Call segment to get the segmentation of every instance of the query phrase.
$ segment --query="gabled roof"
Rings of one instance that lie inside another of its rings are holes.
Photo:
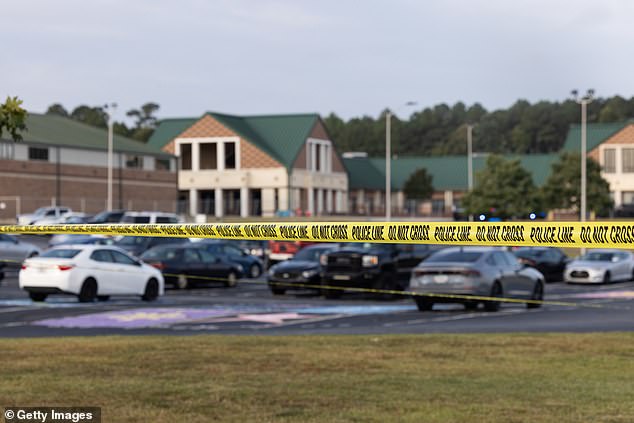
[[[595,123],[587,124],[587,150],[588,152],[592,150],[629,124],[631,122],[620,122],[616,123]],[[575,124],[570,126],[562,151],[581,151],[581,125]]]
[[[237,116],[208,111],[204,116],[209,115],[225,126],[253,144],[290,169],[319,118],[318,114],[261,115],[249,116]],[[169,119],[160,121],[158,127],[148,143],[160,149],[201,118]]]
[[[392,162],[392,190],[402,190],[410,176],[421,168],[425,168],[432,177],[432,184],[435,190],[440,191],[451,190],[466,191],[468,187],[467,166],[467,158],[463,156],[410,156],[402,158],[395,158]],[[344,163],[349,172],[349,189],[362,189],[385,190],[385,158],[353,158],[351,159],[344,159]],[[504,159],[519,159],[523,168],[532,174],[533,182],[538,186],[544,184],[551,171],[552,164],[558,160],[558,154],[537,154],[533,155],[504,155]],[[478,155],[473,159],[474,178],[478,171],[484,168],[486,163],[486,156]]]
[[[57,146],[106,150],[107,146],[108,132],[106,130],[81,123],[72,119],[59,116],[29,113],[25,123],[28,131],[21,132],[24,142],[30,142]],[[159,149],[142,142],[114,134],[113,139],[113,150],[117,151],[149,154],[157,156],[170,156]]]

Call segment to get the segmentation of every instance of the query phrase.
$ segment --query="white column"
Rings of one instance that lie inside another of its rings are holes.
[[[249,199],[248,197],[249,191],[247,187],[242,187],[240,190],[240,216],[243,217],[248,217],[249,215]]]
[[[198,193],[196,189],[190,189],[189,192],[189,215],[192,216],[196,216],[198,211],[197,203],[198,197]]]
[[[308,210],[312,216],[313,215],[315,214],[314,194],[314,189],[311,187],[307,187]]]
[[[278,206],[279,210],[286,210],[289,205],[289,201],[288,203],[290,193],[289,192],[288,188],[284,187],[280,187],[279,189],[278,187]],[[298,207],[299,201],[298,200],[295,204],[297,208]],[[293,206],[291,203],[291,211]],[[292,192],[296,191],[294,188]]]
[[[217,145],[217,171],[221,171],[225,169],[225,144],[222,142],[218,142]]]
[[[326,210],[328,214],[332,214],[333,212],[333,190],[328,190],[330,189],[326,190]]]
[[[342,195],[342,191],[340,190],[336,190],[335,193],[335,212],[337,213],[341,213],[343,212]]]
[[[222,189],[220,188],[215,188],[214,192],[215,204],[215,208],[214,213],[216,218],[222,218],[224,214],[223,211],[223,204]]]
[[[445,212],[450,212],[450,214],[453,210],[453,192],[450,190],[448,190],[444,192],[444,206]]]
[[[262,217],[270,217],[274,216],[277,210],[275,208],[275,188],[263,188],[261,192],[262,192]]]
[[[310,155],[311,161],[309,165],[309,170],[312,172],[316,171],[316,144],[311,142],[310,146],[311,152],[310,150]]]
[[[199,149],[200,144],[197,142],[192,141],[191,146],[191,150],[192,158],[191,156],[192,163],[191,170],[194,171],[199,171],[200,169],[200,147]]]
[[[317,188],[317,214],[321,215],[322,214],[324,213],[324,190],[320,188]]]

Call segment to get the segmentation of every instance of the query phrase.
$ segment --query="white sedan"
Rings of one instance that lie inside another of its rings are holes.
[[[619,281],[626,281],[634,279],[634,256],[631,252],[627,251],[612,249],[595,249],[567,264],[564,274],[564,280],[568,283],[607,283]]]
[[[91,302],[97,299],[105,301],[112,295],[140,295],[143,300],[152,301],[164,293],[164,280],[160,271],[134,258],[119,248],[100,245],[65,245],[48,250],[39,256],[25,260],[19,275],[19,287],[28,292],[32,301],[44,301],[49,294],[65,294],[76,295],[80,302]]]

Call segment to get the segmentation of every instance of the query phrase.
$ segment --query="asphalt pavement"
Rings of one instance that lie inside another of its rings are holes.
[[[567,285],[563,283],[546,284],[545,300],[571,303],[575,306],[545,305],[538,309],[528,309],[522,304],[503,304],[499,312],[468,311],[458,304],[437,304],[432,311],[419,312],[412,299],[382,300],[369,294],[347,293],[337,300],[327,300],[311,291],[292,291],[282,296],[272,296],[263,278],[255,280],[242,279],[236,288],[213,286],[184,290],[167,289],[165,296],[154,302],[143,302],[137,297],[114,298],[109,301],[84,304],[71,296],[50,296],[44,303],[33,303],[18,286],[16,269],[0,283],[0,337],[37,337],[91,335],[190,335],[203,333],[265,335],[441,333],[580,332],[628,331],[634,330],[634,282],[617,283],[606,285]]]

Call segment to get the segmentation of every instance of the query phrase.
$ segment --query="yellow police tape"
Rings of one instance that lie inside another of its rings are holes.
[[[89,234],[143,236],[184,237],[255,240],[280,240],[326,242],[367,242],[468,245],[509,246],[548,246],[592,248],[634,248],[634,222],[404,222],[290,222],[286,223],[220,223],[198,224],[101,224],[0,226],[0,233],[29,234]]]

